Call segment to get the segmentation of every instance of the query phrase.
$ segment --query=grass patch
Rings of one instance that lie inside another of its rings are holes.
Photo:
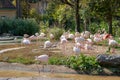
[[[32,64],[36,62],[33,60],[33,59],[21,57],[17,57],[13,59],[9,59],[8,62],[13,63],[17,63],[28,64]]]
[[[40,55],[45,54],[49,55],[50,59],[51,57],[55,57],[59,58],[65,56],[63,54],[56,52],[51,52],[55,50],[55,51],[59,51],[59,49],[53,49],[55,48],[51,49],[53,48],[49,49],[44,49],[40,47],[40,46],[35,44],[34,42],[33,44],[32,44],[28,46],[25,46],[27,47],[22,49],[16,50],[5,52],[4,53],[0,55],[0,61],[2,62],[6,62],[15,63],[13,62],[17,63],[28,64],[32,64],[36,62],[35,60],[35,56],[39,56]],[[18,44],[15,44],[17,45],[3,45],[5,46],[1,45],[0,44],[0,49],[2,46],[2,49],[11,48],[15,47],[19,47],[22,45]],[[43,45],[42,41],[41,43],[40,43],[42,47]]]

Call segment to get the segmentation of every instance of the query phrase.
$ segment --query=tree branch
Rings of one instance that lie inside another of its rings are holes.
[[[70,2],[67,0],[61,0],[61,2],[68,5],[72,7],[74,7],[74,4]]]

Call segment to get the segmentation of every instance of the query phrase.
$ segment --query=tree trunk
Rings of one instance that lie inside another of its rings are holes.
[[[108,33],[112,35],[112,17],[111,14],[108,18]]]
[[[77,13],[75,14],[76,20],[76,24],[75,31],[80,32],[80,21],[79,8],[79,0],[77,0],[76,3],[75,12]]]
[[[16,0],[16,4],[17,12],[17,18],[21,18],[21,11],[20,0]]]

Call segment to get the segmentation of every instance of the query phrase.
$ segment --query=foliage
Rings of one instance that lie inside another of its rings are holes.
[[[1,23],[0,26],[0,34],[5,33],[9,33],[14,35],[18,35],[21,36],[26,33],[27,34],[31,35],[37,32],[39,32],[39,26],[35,20],[33,19],[1,19],[0,22]]]
[[[13,63],[19,63],[26,64],[30,64],[34,63],[34,60],[27,58],[22,57],[18,57],[13,59],[8,60],[8,62]]]
[[[113,28],[113,35],[119,37],[120,35],[120,21],[116,20],[114,20],[112,24]]]
[[[87,72],[91,72],[95,70],[100,71],[101,69],[101,67],[96,60],[95,57],[86,56],[82,54],[79,56],[72,56],[69,58],[68,59],[66,62],[66,65],[69,67],[79,71]]]
[[[71,56],[67,58],[63,58],[51,57],[49,60],[49,64],[56,65],[65,65],[69,67],[78,71],[78,72],[93,73],[95,71],[97,71],[97,73],[102,72],[102,68],[98,63],[95,58],[95,57],[86,56],[82,54],[79,56]]]
[[[98,29],[100,29],[97,23],[91,23],[90,26],[90,32],[94,34],[95,33],[96,33]]]
[[[101,18],[108,23],[108,27],[109,25],[108,30],[109,34],[112,34],[112,28],[113,30],[112,25],[112,20],[113,16],[117,14],[119,11],[120,5],[120,1],[118,0],[91,0],[90,7],[91,10],[95,17],[96,16],[99,18]]]
[[[30,11],[30,15],[29,16],[30,18],[34,18],[38,23],[40,23],[41,17],[41,15],[37,13],[36,9],[32,8]]]
[[[45,22],[41,21],[40,24],[40,32],[42,32],[46,34],[50,31],[47,30],[49,29],[48,25],[49,26],[48,22]]]
[[[50,57],[49,62],[49,64],[56,65],[64,65],[66,60],[66,58],[62,57],[57,58],[59,57]]]
[[[64,29],[56,27],[50,29],[50,34],[51,32],[54,36],[54,39],[57,40],[59,40],[61,35],[63,34],[64,30]]]
[[[73,18],[74,16],[73,15],[74,13],[72,13],[73,11],[71,8],[69,8],[69,6],[66,5],[59,5],[58,8],[56,9],[55,16],[54,17],[55,19],[58,20],[58,23],[59,23],[60,27],[64,28],[65,30],[69,30],[69,28],[71,28],[71,30],[75,30],[75,21],[74,21],[74,18]],[[71,13],[71,14],[70,14]]]
[[[29,0],[20,0],[20,2],[22,13],[22,18],[28,18],[30,14],[30,5],[28,1]]]
[[[100,25],[100,30],[104,29],[105,30],[108,32],[108,24],[106,22],[102,21],[101,20],[99,27]]]

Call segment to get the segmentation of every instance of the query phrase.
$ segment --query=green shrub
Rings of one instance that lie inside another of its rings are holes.
[[[99,27],[97,23],[91,23],[90,26],[90,32],[93,34],[97,32],[100,27]]]
[[[102,68],[101,67],[96,60],[95,57],[86,56],[82,54],[79,56],[71,56],[67,58],[64,57],[64,58],[51,57],[49,60],[49,64],[56,65],[65,65],[69,67],[78,71],[78,72],[93,73],[95,70],[97,73],[102,72]]]
[[[54,36],[55,40],[59,40],[61,35],[62,35],[64,31],[65,30],[57,27],[52,28],[50,30],[50,34],[51,32]]]
[[[66,65],[69,67],[79,71],[87,72],[91,72],[96,70],[99,71],[101,70],[101,68],[97,61],[96,61],[95,57],[86,56],[82,54],[79,56],[72,56],[69,58],[68,59]]]
[[[48,22],[40,22],[40,32],[42,32],[46,34],[48,33],[48,28],[49,30],[48,25],[49,25]]]
[[[50,57],[49,62],[49,64],[56,65],[64,65],[66,60],[66,58],[62,58],[58,57],[60,58],[56,57]]]
[[[120,28],[119,30],[120,26],[120,21],[116,20],[113,20],[112,24],[113,30],[113,35],[119,37],[120,35]]]
[[[27,34],[31,35],[37,32],[39,32],[39,28],[40,30],[38,23],[33,19],[1,19],[0,22],[0,34],[5,33],[9,33],[15,35],[21,35],[21,36],[26,33]]]
[[[19,63],[26,64],[30,64],[34,63],[34,60],[28,58],[19,57],[12,59],[8,60],[8,62],[13,63]]]

